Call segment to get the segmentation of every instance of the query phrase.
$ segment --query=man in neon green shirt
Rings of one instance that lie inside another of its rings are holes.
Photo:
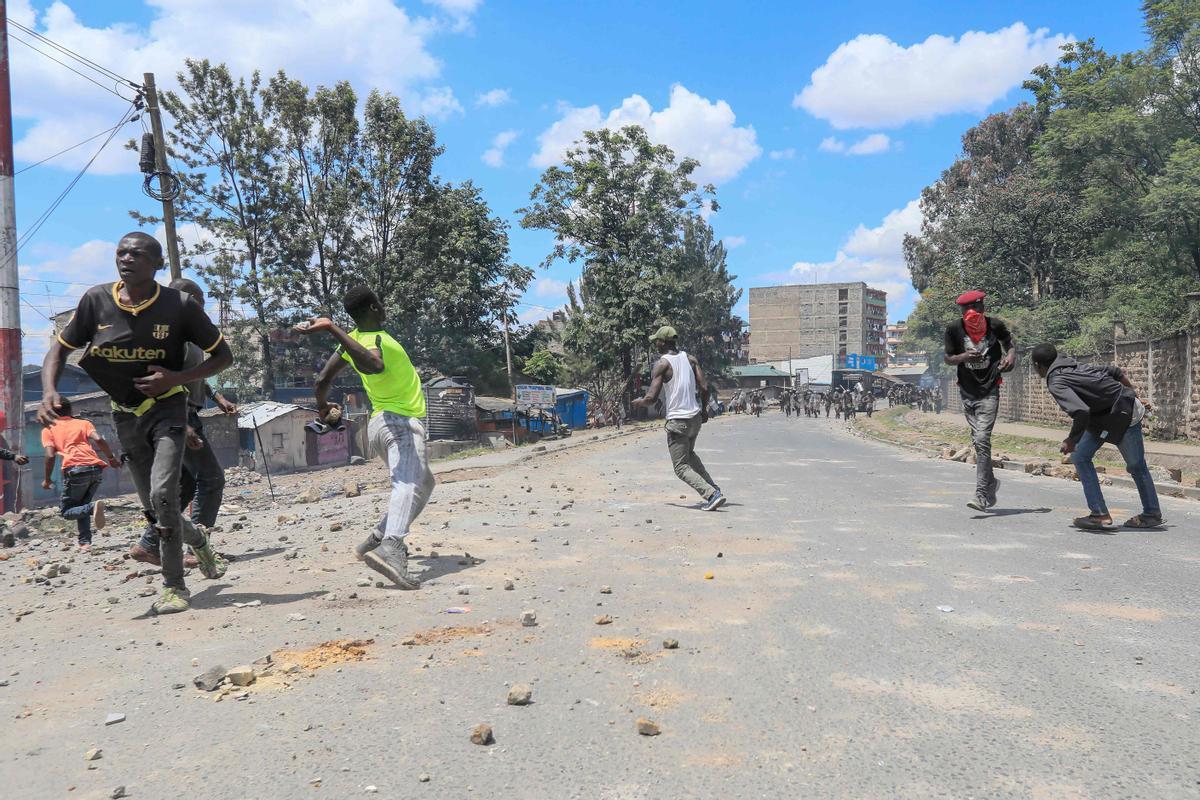
[[[420,378],[403,347],[383,329],[386,314],[376,293],[362,285],[348,291],[342,302],[357,327],[348,333],[327,318],[316,318],[295,328],[302,335],[327,330],[340,344],[320,373],[315,388],[318,414],[323,421],[331,421],[330,413],[341,410],[327,401],[334,377],[349,363],[358,372],[373,409],[367,432],[376,452],[386,459],[393,484],[388,509],[372,533],[355,548],[357,556],[403,589],[418,589],[419,581],[407,570],[408,552],[404,541],[412,523],[426,505],[436,482],[427,462],[426,433],[422,420],[427,412]]]

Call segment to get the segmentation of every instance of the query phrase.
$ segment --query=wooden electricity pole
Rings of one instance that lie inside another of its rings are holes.
[[[172,185],[167,164],[167,152],[154,74],[148,71],[144,76],[144,88],[148,113],[150,117],[155,148],[155,169],[158,174],[160,192],[162,196],[163,217],[171,278],[176,279],[182,277],[172,195]]]

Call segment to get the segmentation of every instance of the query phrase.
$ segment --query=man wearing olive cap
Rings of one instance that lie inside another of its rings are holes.
[[[665,388],[664,402],[668,445],[676,475],[696,491],[704,499],[703,510],[712,511],[723,505],[726,499],[695,452],[695,442],[703,422],[707,421],[707,408],[709,388],[702,370],[696,359],[677,348],[677,333],[672,326],[663,326],[649,338],[662,355],[653,367],[651,384],[645,396],[632,401],[633,407],[645,407],[654,403]]]
[[[976,457],[976,495],[967,505],[976,511],[984,511],[996,505],[999,482],[993,475],[991,436],[998,414],[1001,373],[1012,370],[1016,361],[1015,343],[1006,324],[1001,320],[983,315],[985,292],[975,290],[963,293],[955,300],[961,311],[961,318],[946,328],[944,364],[957,367],[957,380],[965,416],[971,431]]]

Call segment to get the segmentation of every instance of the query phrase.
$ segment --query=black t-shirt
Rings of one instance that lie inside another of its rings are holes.
[[[960,364],[957,368],[957,379],[961,394],[970,399],[982,399],[994,392],[1001,382],[1000,363],[1003,353],[1001,345],[1005,348],[1012,348],[1011,334],[1003,321],[985,316],[987,324],[985,335],[978,343],[973,342],[967,334],[961,318],[947,327],[945,334],[945,355],[956,355],[971,351],[982,353],[984,357],[981,361]]]
[[[211,352],[221,343],[222,335],[200,306],[181,291],[159,286],[151,299],[135,307],[120,304],[118,300],[119,283],[110,283],[92,287],[81,298],[73,317],[57,338],[68,349],[88,348],[79,365],[119,405],[136,406],[147,398],[133,384],[133,379],[145,376],[152,365],[176,372],[183,368],[188,342],[192,342],[206,352]]]

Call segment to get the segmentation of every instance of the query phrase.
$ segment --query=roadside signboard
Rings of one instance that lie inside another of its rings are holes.
[[[518,407],[529,408],[554,408],[556,404],[555,399],[554,387],[547,385],[516,385]]]
[[[875,356],[862,355],[849,353],[845,355],[845,363],[844,365],[846,369],[860,369],[869,372],[875,372],[877,363]]]

